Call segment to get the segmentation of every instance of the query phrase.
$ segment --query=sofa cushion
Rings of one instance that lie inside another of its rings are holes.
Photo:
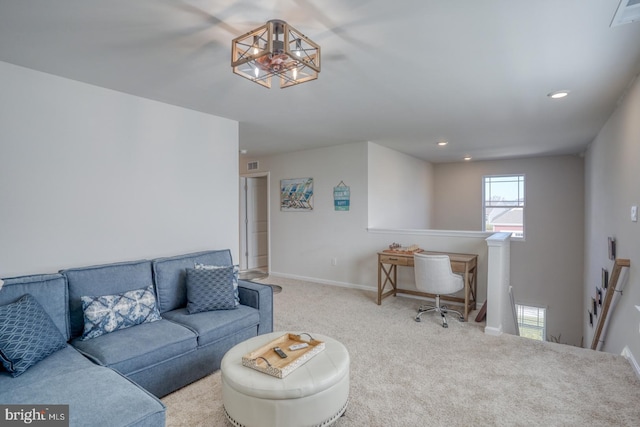
[[[26,294],[17,301],[0,307],[0,360],[7,371],[15,377],[20,375],[32,366],[58,350],[66,347],[66,340],[43,308],[32,295]]]
[[[69,426],[92,426],[105,425],[137,427],[147,426],[152,427],[165,425],[165,407],[159,400],[118,373],[108,368],[96,365],[70,346],[66,347],[48,357],[17,378],[13,378],[6,372],[0,372],[0,401],[4,404],[69,405]]]
[[[158,301],[158,306],[161,314],[167,311],[185,307],[187,303],[186,286],[186,268],[194,268],[196,263],[209,265],[226,266],[232,265],[232,259],[230,250],[226,249],[224,250],[206,251],[165,258],[156,259],[152,261],[152,266],[154,279]]]
[[[69,290],[69,310],[71,334],[72,339],[83,334],[84,317],[82,306],[81,297],[89,295],[106,295],[115,294],[137,289],[145,288],[153,283],[150,261],[143,260],[139,261],[118,263],[64,270],[60,271],[67,279]]]
[[[186,269],[187,303],[187,310],[192,314],[205,311],[236,309],[233,282],[233,266],[229,266],[213,269],[198,269],[190,268]]]
[[[99,296],[85,296],[81,297],[84,316],[84,331],[82,336],[83,340],[97,337],[101,335],[140,324],[161,320],[156,304],[156,300],[152,284],[146,288],[129,291],[120,294]]]
[[[68,301],[67,283],[65,277],[59,274],[49,274],[47,275],[35,275],[4,279],[4,285],[0,293],[0,305],[5,305],[16,301],[26,294],[30,294],[37,300],[53,321],[66,340],[70,339],[69,330]]]
[[[235,306],[240,304],[238,287],[239,273],[239,266],[234,264],[233,269],[233,284],[234,292]],[[226,266],[215,266],[196,263],[195,266],[196,269],[210,270],[222,268],[229,268]]]
[[[240,305],[234,310],[211,311],[194,314],[189,314],[186,308],[179,309],[163,313],[163,318],[177,323],[186,326],[197,334],[198,345],[203,346],[213,343],[221,339],[234,334],[244,329],[251,327],[257,327],[260,320],[260,315],[258,310],[244,305]]]
[[[166,320],[160,320],[155,322],[141,324],[131,328],[123,329],[88,340],[75,339],[70,343],[97,363],[117,370],[125,375],[146,369],[164,361],[180,356],[196,349],[197,342],[195,333],[184,327]]]

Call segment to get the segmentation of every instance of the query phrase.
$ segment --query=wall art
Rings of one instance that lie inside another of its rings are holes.
[[[611,237],[608,237],[608,251],[609,259],[611,260],[615,260],[616,256],[616,242],[615,238]]]
[[[313,208],[313,178],[297,178],[293,179],[283,179],[280,181],[281,199],[281,211],[311,211]]]
[[[334,211],[349,211],[350,207],[350,187],[346,185],[343,181],[339,181],[341,182],[333,189],[334,197]]]

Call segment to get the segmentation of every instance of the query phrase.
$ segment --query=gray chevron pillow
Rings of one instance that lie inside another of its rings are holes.
[[[239,271],[239,265],[233,265],[233,282],[234,292],[235,304],[237,307],[240,303],[238,287]],[[223,266],[207,265],[199,263],[195,263],[195,268],[200,269],[209,270],[223,268],[227,268],[230,266]]]
[[[233,266],[212,269],[186,269],[187,305],[187,309],[190,314],[206,311],[236,309],[233,281]]]

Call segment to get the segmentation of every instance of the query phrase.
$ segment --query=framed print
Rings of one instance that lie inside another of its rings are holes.
[[[616,242],[615,238],[611,237],[608,237],[608,251],[609,259],[611,260],[615,260],[616,256]]]
[[[280,181],[281,201],[281,211],[311,211],[313,208],[313,178],[297,178],[293,179],[284,179]]]

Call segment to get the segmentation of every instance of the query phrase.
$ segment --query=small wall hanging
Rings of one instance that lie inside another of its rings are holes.
[[[339,181],[341,182],[334,188],[334,207],[335,211],[349,211],[350,205],[350,189],[343,181]]]
[[[616,256],[616,239],[612,237],[608,237],[608,251],[609,259],[611,260],[615,260]]]

